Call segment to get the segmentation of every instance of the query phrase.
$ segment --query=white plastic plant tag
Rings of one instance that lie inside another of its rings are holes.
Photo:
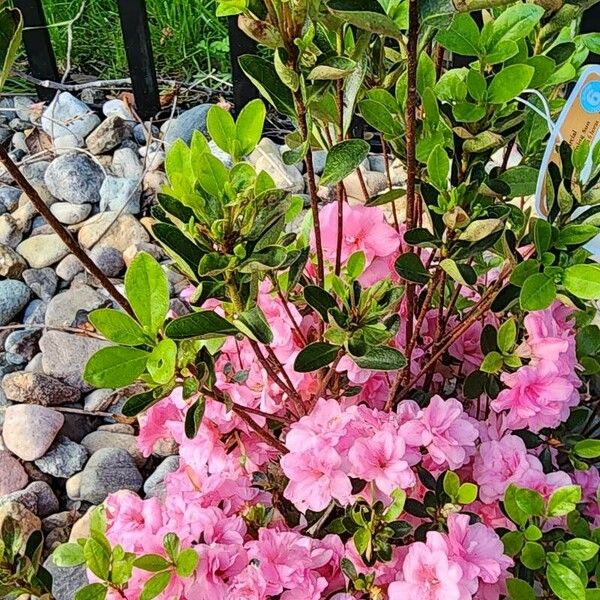
[[[540,169],[535,196],[535,209],[539,216],[547,217],[548,211],[546,204],[546,180],[550,162],[558,159],[557,146],[564,140],[574,149],[585,139],[589,141],[592,148],[600,139],[600,65],[592,65],[585,68],[561,112],[549,139]],[[600,234],[585,246],[595,257],[600,258]],[[591,155],[583,172],[584,179],[588,176],[591,170]]]

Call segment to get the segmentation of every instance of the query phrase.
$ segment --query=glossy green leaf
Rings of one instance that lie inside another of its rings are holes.
[[[91,385],[97,388],[121,388],[131,384],[145,371],[149,353],[140,349],[120,346],[111,346],[102,349],[93,354],[85,366],[84,379]]]
[[[453,18],[449,27],[440,29],[436,36],[436,40],[443,46],[450,51],[457,54],[469,56],[477,56],[480,52],[480,34],[479,29],[471,14],[466,13],[457,15]]]
[[[425,267],[417,254],[411,252],[407,252],[396,259],[395,264],[395,270],[402,278],[415,283],[424,284],[428,282],[430,278],[430,274]]]
[[[440,145],[437,145],[432,151],[427,161],[427,168],[430,181],[433,186],[440,191],[444,191],[447,190],[449,182],[450,166],[450,160],[444,148]]]
[[[551,590],[561,600],[585,600],[585,588],[578,575],[568,567],[562,564],[553,562],[548,564],[546,572],[547,580]]]
[[[177,357],[177,346],[172,339],[163,339],[155,346],[147,360],[147,369],[153,380],[160,384],[165,384],[171,381],[174,377]]]
[[[127,314],[121,311],[113,309],[98,309],[91,312],[88,316],[90,322],[106,338],[118,344],[124,345],[137,346],[147,344],[148,340],[139,324],[131,317]]]
[[[236,126],[233,118],[230,112],[218,105],[213,105],[208,112],[206,124],[210,136],[217,146],[226,153],[232,154],[232,144],[236,137]]]
[[[394,348],[387,346],[377,346],[369,349],[364,355],[359,357],[353,356],[352,359],[360,368],[379,371],[392,371],[402,369],[407,363],[406,359],[400,351]]]
[[[525,281],[521,289],[520,296],[520,304],[522,309],[529,311],[542,310],[549,307],[556,297],[557,290],[554,281],[546,275],[542,273],[536,273],[528,277]]]
[[[370,149],[369,145],[366,141],[357,139],[353,139],[340,142],[331,148],[327,155],[326,161],[323,173],[319,184],[325,186],[337,183],[356,170],[359,166],[367,157]]]
[[[260,141],[262,135],[266,114],[266,109],[263,102],[259,99],[255,99],[246,104],[240,112],[235,125],[235,136],[239,144],[241,156],[246,156],[252,152]]]
[[[323,342],[315,342],[308,345],[301,350],[297,356],[294,363],[294,369],[298,372],[303,373],[312,372],[326,366],[334,361],[339,351],[339,347]]]
[[[238,333],[237,328],[232,324],[214,311],[207,310],[203,310],[181,317],[170,322],[167,326],[165,330],[166,335],[172,339],[200,338],[205,339],[234,335]]]
[[[492,104],[503,104],[512,100],[527,88],[534,74],[534,68],[530,66],[522,64],[516,64],[505,67],[494,76],[488,90],[488,101]]]
[[[562,283],[565,288],[577,297],[586,300],[596,300],[600,299],[600,265],[584,264],[579,264],[568,267],[565,269]]]
[[[253,308],[243,312],[238,317],[233,323],[243,334],[252,339],[263,344],[270,344],[273,340],[273,334],[266,318],[263,312],[259,306],[254,306]]]
[[[152,600],[161,594],[167,587],[171,579],[171,572],[165,571],[156,574],[146,581],[142,589],[139,600]]]
[[[147,571],[152,572],[159,572],[164,570],[169,567],[169,563],[163,556],[156,554],[147,554],[139,557],[133,563],[134,567]]]
[[[186,412],[184,424],[184,430],[187,438],[192,439],[196,436],[204,415],[206,405],[204,397],[200,397]]]

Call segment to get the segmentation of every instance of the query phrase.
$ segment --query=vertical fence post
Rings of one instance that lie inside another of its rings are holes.
[[[24,24],[23,40],[32,76],[41,80],[59,81],[58,71],[43,8],[42,0],[14,0],[14,6],[20,10],[23,16]],[[42,100],[49,101],[54,97],[55,91],[51,89],[37,86],[38,97]]]
[[[240,56],[247,54],[254,54],[257,50],[257,43],[249,37],[239,28],[236,15],[228,18],[230,53],[230,57],[232,73],[234,108],[237,113],[250,101],[260,96],[259,95],[257,89],[241,68],[239,61]]]
[[[153,55],[145,0],[118,0],[119,12],[125,47],[136,105],[139,115],[143,118],[149,118],[155,116],[160,111],[160,100]]]

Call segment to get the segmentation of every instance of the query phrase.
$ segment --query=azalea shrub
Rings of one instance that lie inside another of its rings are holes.
[[[131,313],[101,308],[89,316],[96,329],[114,343],[91,357],[84,374],[92,386],[116,388],[143,383],[144,391],[128,398],[122,414],[139,422],[139,444],[145,457],[164,439],[179,445],[180,468],[166,476],[164,496],[144,499],[128,491],[112,494],[93,516],[90,537],[59,547],[53,558],[58,565],[87,565],[91,583],[78,592],[76,599],[397,600],[534,599],[587,600],[600,598],[598,472],[600,337],[594,302],[600,298],[600,269],[587,246],[599,234],[600,146],[585,142],[557,147],[544,185],[546,214],[535,213],[532,202],[550,119],[556,117],[589,52],[600,45],[599,35],[577,35],[577,5],[489,4],[480,21],[450,4],[363,0],[221,0],[220,14],[239,14],[242,27],[268,48],[258,56],[244,56],[240,62],[272,107],[293,122],[283,161],[304,166],[309,193],[307,199],[277,188],[270,173],[252,166],[268,109],[259,99],[248,104],[236,118],[217,106],[208,115],[209,137],[232,159],[228,167],[211,153],[207,140],[197,131],[189,146],[179,140],[167,154],[168,183],[153,210],[153,234],[191,285],[181,297],[188,314],[171,314],[165,267],[143,252],[131,264],[124,283]],[[370,196],[360,166],[372,150],[368,140],[379,140],[390,189]],[[314,150],[329,151],[320,177],[315,174]],[[393,172],[399,164],[406,168],[406,182],[395,186]],[[349,193],[352,180],[365,195],[355,198]],[[333,192],[334,202],[320,202],[323,189]],[[468,56],[465,67],[452,66],[457,55]],[[356,136],[356,118],[365,123],[365,135]]]

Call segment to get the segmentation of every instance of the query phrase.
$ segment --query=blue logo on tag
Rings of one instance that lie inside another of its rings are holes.
[[[600,112],[600,81],[596,80],[588,83],[583,88],[580,95],[580,102],[584,110],[589,113],[595,113]]]

